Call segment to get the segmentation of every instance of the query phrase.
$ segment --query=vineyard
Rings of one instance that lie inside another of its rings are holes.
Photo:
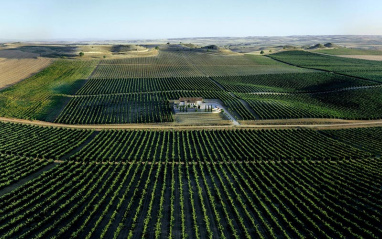
[[[260,119],[275,119],[298,118],[333,118],[356,119],[380,119],[382,115],[382,88],[378,87],[376,88],[323,93],[307,94],[250,94],[236,93],[237,96],[245,100],[248,104],[256,113]]]
[[[227,91],[244,93],[267,92],[320,92],[327,91],[372,85],[377,85],[377,83],[366,81],[330,73],[314,72],[316,73],[296,73],[274,74],[255,75],[247,76],[231,76],[213,77],[213,79],[220,83]]]
[[[288,51],[270,55],[271,58],[292,64],[298,66],[307,68],[318,69],[333,72],[335,72],[351,76],[359,77],[371,80],[373,81],[382,82],[382,74],[381,76],[382,67],[381,63],[377,61],[372,61],[357,59],[346,58],[333,56],[311,53],[304,51]]]
[[[172,107],[169,101],[178,99],[181,97],[202,97],[206,99],[220,99],[230,111],[235,112],[238,119],[256,119],[238,99],[223,91],[186,91],[180,90],[178,91],[165,91],[157,93],[139,93],[117,94],[110,94],[90,96],[77,96],[72,98],[56,120],[58,123],[81,124],[101,124],[136,123],[144,123],[169,122],[173,121],[172,113]]]
[[[92,75],[91,79],[115,79],[138,78],[160,78],[183,77],[221,76],[230,75],[245,75],[296,72],[307,72],[308,70],[290,66],[259,56],[233,56],[217,55],[184,51],[170,52],[172,51],[160,51],[158,57],[148,57],[102,60]]]
[[[353,146],[354,147],[362,149],[372,153],[376,155],[382,155],[382,128],[378,127],[373,128],[365,128],[353,129],[331,130],[326,130],[322,131],[322,133],[337,140]]]
[[[23,157],[19,157],[14,155],[8,155],[0,154],[0,190],[7,186],[8,186],[16,182],[20,179],[25,177],[43,168],[49,164],[51,164],[51,162],[44,160],[34,160],[30,158]]]
[[[92,141],[76,154],[72,156],[72,159],[82,161],[100,161],[105,162],[109,161],[124,162],[128,162],[143,159],[150,161],[166,160],[185,161],[194,161],[199,162],[207,158],[216,161],[257,160],[263,159],[272,160],[276,160],[313,159],[318,160],[352,158],[361,158],[370,156],[370,154],[331,139],[311,130],[223,130],[169,131],[123,131],[114,130],[110,131],[103,131],[96,136]]]
[[[5,154],[12,154],[29,157],[53,159],[58,159],[73,149],[76,148],[89,137],[92,131],[84,130],[74,130],[61,128],[45,127],[32,126],[20,124],[6,123],[0,122],[0,153]]]
[[[158,78],[150,79],[142,78],[124,79],[92,79],[87,82],[77,93],[79,95],[112,94],[121,93],[149,92],[177,91],[183,90],[184,91],[188,90],[195,91],[216,91],[214,90],[220,91],[221,89],[207,77],[179,77],[175,78]]]
[[[337,237],[362,238],[375,238],[382,233],[380,225],[382,220],[381,209],[382,202],[380,197],[381,165],[380,160],[349,160],[312,162],[308,161],[261,161],[228,163],[215,163],[208,156],[198,163],[182,163],[167,161],[157,161],[151,164],[143,162],[126,164],[63,163],[1,198],[0,203],[0,237],[5,238],[90,238],[94,237],[117,238],[157,238],[161,237],[192,238],[332,238]]]

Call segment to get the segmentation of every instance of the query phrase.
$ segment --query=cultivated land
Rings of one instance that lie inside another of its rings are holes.
[[[18,50],[0,50],[0,90],[10,86],[22,80],[23,80],[40,71],[52,63],[52,60],[48,58],[40,58],[38,54],[28,53],[22,52]]]
[[[201,46],[186,43],[157,45],[118,44],[80,45],[30,45],[15,43],[4,46],[26,55],[39,53],[54,63],[34,75],[0,92],[0,238],[306,238],[378,238],[382,233],[382,164],[380,158],[382,151],[382,67],[377,62],[331,56],[326,52],[296,50],[292,47],[282,47],[268,56],[240,54],[215,45]],[[178,112],[173,110],[174,101],[182,97],[202,97],[205,102],[218,102],[228,112],[214,113],[201,109]],[[81,51],[85,53],[83,57],[75,56]],[[234,118],[235,125],[226,115]]]

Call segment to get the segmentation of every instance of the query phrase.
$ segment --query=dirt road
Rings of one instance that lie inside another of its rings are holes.
[[[0,122],[9,122],[40,126],[60,127],[65,128],[98,130],[111,129],[142,129],[165,130],[185,130],[208,129],[278,129],[299,128],[322,129],[332,129],[355,128],[369,127],[382,126],[382,120],[352,120],[330,119],[297,119],[275,120],[264,120],[244,122],[246,124],[226,126],[228,125],[214,126],[209,125],[203,126],[191,126],[177,125],[173,122],[156,124],[124,124],[120,125],[116,124],[112,125],[76,125],[62,124],[33,120],[35,121],[20,119],[0,117]]]

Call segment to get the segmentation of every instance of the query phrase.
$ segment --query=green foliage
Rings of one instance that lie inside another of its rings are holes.
[[[80,57],[84,56],[84,52],[81,51],[79,54]]]

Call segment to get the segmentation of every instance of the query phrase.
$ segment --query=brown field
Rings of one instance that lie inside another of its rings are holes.
[[[38,57],[38,54],[24,52],[17,50],[0,50],[0,90],[10,86],[22,80],[27,78],[40,71],[52,63],[52,59]]]

